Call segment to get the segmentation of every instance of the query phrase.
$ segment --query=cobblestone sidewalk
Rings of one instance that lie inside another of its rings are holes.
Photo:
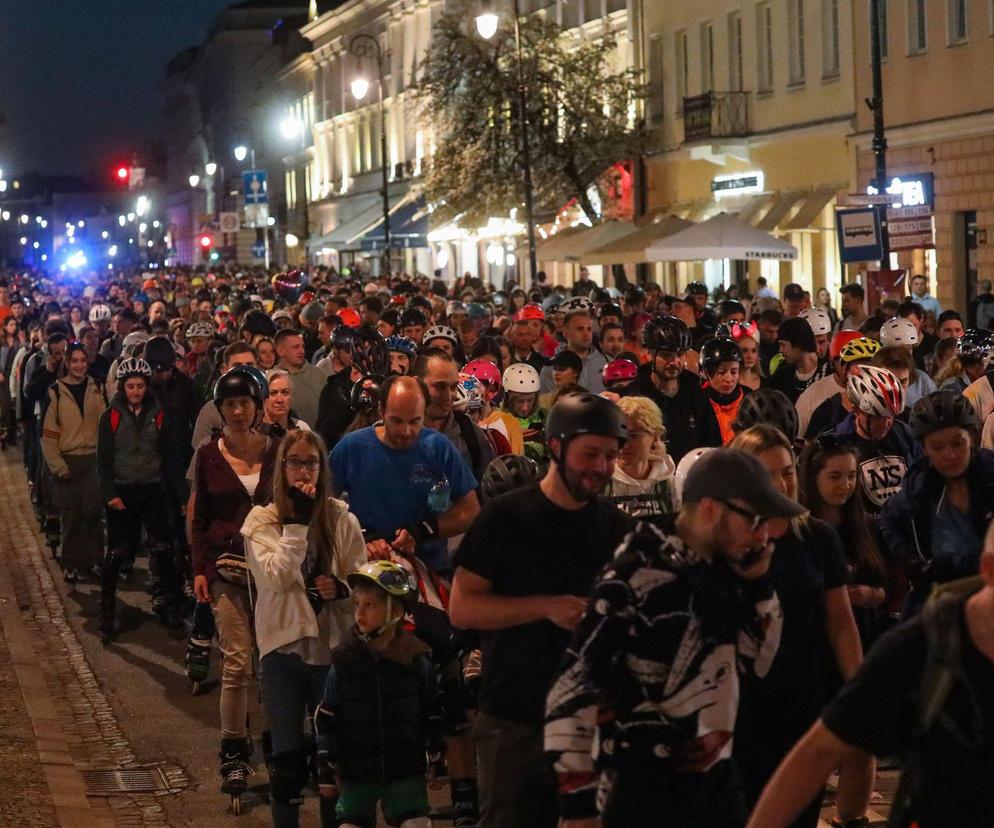
[[[87,797],[82,772],[86,770],[133,768],[139,764],[86,660],[80,643],[66,617],[61,592],[66,589],[37,529],[18,453],[9,449],[0,456],[0,686],[0,730],[4,735],[0,758],[0,823],[6,828],[61,826],[65,828],[93,828],[168,824],[154,794]]]

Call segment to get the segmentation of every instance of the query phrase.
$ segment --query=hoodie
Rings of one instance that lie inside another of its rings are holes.
[[[674,511],[673,496],[673,480],[675,472],[675,464],[670,456],[665,455],[652,461],[647,477],[641,480],[632,477],[621,468],[620,464],[616,464],[613,476],[605,488],[604,495],[623,511],[636,518],[648,518],[657,517]]]

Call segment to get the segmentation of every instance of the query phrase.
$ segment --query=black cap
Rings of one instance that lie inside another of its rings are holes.
[[[813,330],[808,322],[804,318],[796,317],[782,321],[778,329],[778,339],[789,343],[811,353],[818,351]]]
[[[555,355],[552,360],[551,364],[553,368],[566,369],[573,369],[578,374],[582,372],[583,365],[582,358],[575,352],[565,349]]]
[[[700,457],[691,468],[683,485],[682,498],[683,504],[696,503],[706,498],[722,501],[736,500],[741,502],[757,515],[766,518],[794,518],[808,511],[805,507],[775,489],[770,473],[764,465],[754,456],[742,451],[730,449],[715,449]]]

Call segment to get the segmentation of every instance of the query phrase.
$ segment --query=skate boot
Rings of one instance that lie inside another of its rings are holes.
[[[242,810],[241,798],[247,788],[247,780],[249,775],[253,775],[254,771],[248,763],[248,759],[251,754],[251,749],[247,739],[223,739],[219,756],[221,761],[220,772],[222,779],[221,792],[229,795],[231,800],[231,810],[234,815],[240,815]]]
[[[191,694],[197,695],[209,674],[211,644],[215,630],[210,604],[206,603],[197,603],[194,609],[192,627],[188,641],[187,650],[185,661],[187,676],[190,682]]]
[[[453,828],[475,828],[479,819],[478,792],[475,779],[471,778],[451,779],[450,784],[450,792],[453,811],[452,820]]]
[[[58,516],[47,516],[44,523],[44,532],[46,540],[46,544],[49,548],[53,559],[58,559],[58,551],[61,540],[61,522]]]

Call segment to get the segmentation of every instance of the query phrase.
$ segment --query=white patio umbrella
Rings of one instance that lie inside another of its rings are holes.
[[[763,231],[757,229],[741,221],[735,216],[722,212],[707,220],[654,242],[646,248],[647,261],[691,261],[727,259],[734,260],[796,260],[798,253],[796,247]]]

